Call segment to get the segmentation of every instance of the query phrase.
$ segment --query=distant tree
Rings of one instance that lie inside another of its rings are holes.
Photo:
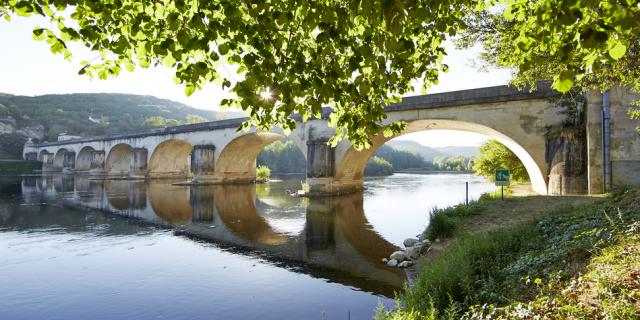
[[[205,122],[209,121],[205,118],[201,116],[192,114],[188,114],[184,117],[186,118],[186,123],[189,124],[193,124]]]
[[[373,155],[382,158],[390,162],[394,169],[397,170],[413,169],[418,168],[422,169],[432,167],[424,159],[424,158],[414,151],[402,150],[398,150],[388,146],[382,145]]]
[[[301,150],[291,141],[277,141],[264,148],[257,158],[257,164],[269,167],[273,172],[282,173],[304,173],[306,169],[306,160]]]
[[[365,168],[365,176],[385,176],[392,175],[394,171],[393,165],[386,160],[380,157],[374,156],[368,162]]]
[[[166,127],[167,122],[166,119],[160,116],[154,116],[144,119],[144,120],[142,124],[143,127],[155,128],[159,128]]]
[[[525,167],[517,156],[512,151],[496,140],[491,139],[479,148],[479,155],[475,160],[473,167],[476,175],[487,177],[489,181],[495,181],[495,169],[509,169],[511,173],[511,181],[516,182],[524,182],[529,180],[529,177]]]
[[[142,127],[153,128],[165,128],[167,127],[181,125],[182,123],[181,121],[174,119],[167,119],[163,117],[159,116],[153,116],[146,118],[142,123]]]
[[[28,140],[24,136],[14,133],[10,133],[8,134],[0,134],[0,157],[10,159],[22,159],[22,151],[24,144]]]

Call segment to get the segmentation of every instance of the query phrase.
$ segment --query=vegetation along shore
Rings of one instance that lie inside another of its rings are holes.
[[[416,278],[397,297],[397,306],[392,310],[378,309],[376,319],[637,319],[640,315],[640,189],[620,189],[601,197],[571,196],[555,197],[533,196],[510,196],[501,201],[498,194],[487,194],[467,206],[461,205],[431,211],[429,225],[421,236],[432,241],[428,252],[415,262]]]

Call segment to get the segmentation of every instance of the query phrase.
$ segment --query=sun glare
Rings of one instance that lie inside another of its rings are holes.
[[[266,87],[264,91],[260,93],[261,98],[265,100],[270,100],[272,97],[272,93],[269,87]]]

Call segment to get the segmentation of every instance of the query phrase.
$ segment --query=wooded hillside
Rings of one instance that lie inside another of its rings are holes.
[[[138,131],[146,128],[167,126],[188,123],[217,120],[238,115],[193,108],[189,106],[175,101],[148,96],[137,95],[96,93],[97,94],[73,94],[32,96],[19,96],[0,93],[0,158],[20,158],[22,144],[30,137],[35,141],[55,141],[61,132],[85,137],[90,136]]]

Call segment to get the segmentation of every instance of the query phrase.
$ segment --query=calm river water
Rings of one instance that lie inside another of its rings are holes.
[[[170,181],[137,182],[120,180],[102,181],[70,176],[7,178],[0,179],[0,319],[348,319],[371,319],[377,304],[391,305],[394,292],[400,290],[406,276],[403,270],[387,267],[380,260],[401,245],[404,238],[418,234],[428,223],[428,210],[435,206],[443,207],[464,201],[465,181],[470,181],[470,194],[474,198],[493,187],[480,178],[469,175],[425,175],[397,174],[389,177],[368,179],[364,193],[324,199],[301,199],[288,196],[284,190],[300,189],[300,178],[262,185],[190,187],[171,185]]]

